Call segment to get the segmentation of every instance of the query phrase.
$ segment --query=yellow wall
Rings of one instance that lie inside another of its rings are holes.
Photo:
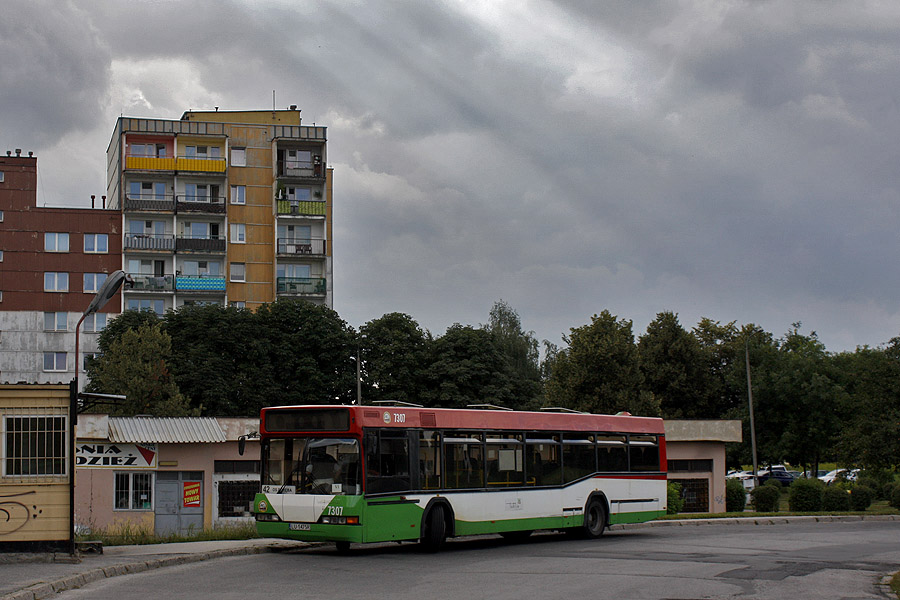
[[[4,469],[0,469],[0,543],[13,542],[35,542],[68,540],[70,536],[70,483],[68,475],[49,476],[3,476]],[[69,389],[67,385],[0,385],[0,420],[10,416],[68,416],[69,406]],[[67,434],[65,451],[66,474],[69,468]],[[5,431],[5,422],[0,422],[0,431]],[[5,458],[5,449],[0,454]]]

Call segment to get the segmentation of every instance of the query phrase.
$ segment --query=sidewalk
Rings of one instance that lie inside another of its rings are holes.
[[[308,547],[308,543],[286,540],[264,538],[247,540],[192,542],[168,544],[105,547],[102,554],[80,554],[76,558],[64,553],[50,554],[0,554],[0,600],[39,600],[51,597],[59,592],[77,588],[104,578],[141,572],[157,568],[179,565],[222,557]],[[708,525],[728,526],[749,525],[759,526],[810,522],[869,521],[900,521],[900,515],[863,516],[855,515],[834,515],[830,516],[741,517],[737,518],[661,520],[638,524],[614,525],[610,527],[611,531],[661,527],[684,527]]]
[[[108,577],[137,573],[157,568],[184,564],[228,556],[255,554],[273,550],[305,547],[310,544],[288,540],[264,539],[252,539],[165,544],[105,547],[102,554],[80,554],[74,557],[66,553],[22,554],[0,554],[0,600],[38,600],[51,597],[60,592],[81,587],[88,583]]]

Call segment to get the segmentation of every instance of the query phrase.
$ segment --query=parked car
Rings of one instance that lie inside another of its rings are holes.
[[[853,469],[851,470],[840,468],[829,472],[825,475],[818,478],[828,486],[836,481],[856,481],[859,473],[859,469]]]
[[[759,471],[758,476],[760,486],[770,479],[775,479],[782,483],[782,485],[787,486],[791,485],[795,478],[792,472],[788,471],[783,468],[779,469],[775,466],[770,470],[768,469]]]

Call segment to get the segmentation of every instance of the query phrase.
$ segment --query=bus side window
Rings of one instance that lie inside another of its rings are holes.
[[[441,489],[441,477],[440,436],[438,432],[434,431],[423,431],[419,431],[419,487],[422,489]]]
[[[375,493],[410,490],[410,467],[409,440],[405,430],[381,430],[366,433],[366,469],[367,473],[366,492]]]
[[[533,486],[543,486],[558,485],[562,484],[561,450],[558,436],[544,433],[528,434],[526,446],[526,485]]]

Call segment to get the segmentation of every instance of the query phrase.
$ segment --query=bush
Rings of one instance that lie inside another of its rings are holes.
[[[828,512],[845,511],[849,511],[851,506],[850,501],[850,495],[843,486],[836,484],[832,484],[831,486],[827,486],[823,495],[823,510]]]
[[[667,514],[676,514],[682,511],[685,502],[682,496],[682,488],[681,484],[673,482],[667,482]]]
[[[779,494],[782,490],[783,484],[779,479],[771,478],[766,481],[763,485],[774,487],[775,489],[779,490]]]
[[[755,488],[750,492],[754,507],[757,512],[777,512],[778,507],[778,503],[780,499],[780,482],[778,486],[761,485]]]
[[[789,491],[789,505],[791,511],[806,512],[814,512],[822,510],[824,485],[817,479],[798,479],[791,484]]]
[[[743,512],[746,506],[746,491],[742,482],[737,479],[728,479],[726,482],[726,512]]]
[[[895,488],[898,484],[891,482],[883,484],[881,494],[882,499],[887,500],[891,506],[894,506],[892,500],[892,494]]]
[[[857,484],[850,489],[850,502],[852,510],[857,511],[864,511],[868,509],[875,497],[875,493],[873,489],[867,485]]]
[[[890,496],[890,505],[894,508],[900,509],[900,484],[894,484]]]

